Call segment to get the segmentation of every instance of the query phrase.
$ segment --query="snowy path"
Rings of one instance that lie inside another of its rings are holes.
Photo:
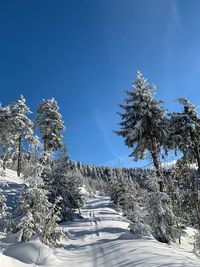
[[[55,250],[55,256],[61,262],[57,262],[57,266],[106,267],[130,267],[134,266],[141,267],[160,267],[168,266],[173,267],[192,266],[190,267],[200,266],[200,260],[198,259],[191,253],[175,247],[169,247],[168,245],[159,243],[150,237],[142,238],[137,238],[133,235],[127,232],[128,223],[112,209],[109,203],[109,198],[99,196],[90,199],[83,209],[83,215],[85,219],[80,223],[79,221],[73,223],[67,227],[69,230],[70,236],[69,240],[65,243],[65,248]]]
[[[83,219],[80,219],[68,224],[61,225],[64,231],[68,231],[67,238],[61,240],[62,246],[58,248],[52,249],[40,245],[37,240],[18,244],[11,246],[5,251],[5,255],[0,254],[0,267],[31,267],[36,266],[67,267],[157,267],[200,267],[200,261],[191,251],[191,247],[189,246],[182,249],[177,246],[168,247],[168,245],[159,243],[151,237],[139,238],[127,232],[128,224],[125,219],[116,213],[109,202],[109,197],[95,196],[97,197],[90,198],[85,206],[82,210]]]

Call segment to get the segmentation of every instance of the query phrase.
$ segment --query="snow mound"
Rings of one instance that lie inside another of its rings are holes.
[[[0,266],[3,267],[26,267],[31,266],[33,265],[28,265],[21,262],[15,259],[9,257],[2,254],[0,254],[0,264],[1,262]]]
[[[37,240],[32,240],[28,242],[23,243],[19,243],[12,245],[6,250],[5,250],[3,254],[10,257],[18,260],[24,263],[31,264],[33,263],[37,265],[48,265],[48,262],[55,262],[57,261],[53,253],[52,249],[42,243],[41,242],[40,240],[36,239]]]

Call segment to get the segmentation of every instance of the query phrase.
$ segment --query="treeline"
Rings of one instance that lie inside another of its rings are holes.
[[[153,172],[152,171],[151,169],[133,168],[120,168],[105,166],[98,166],[90,164],[84,164],[79,162],[73,161],[69,159],[67,163],[67,168],[72,171],[79,172],[82,176],[86,177],[90,177],[92,179],[101,180],[107,182],[108,182],[114,178],[119,178],[123,176],[123,177],[128,179],[129,180],[135,180],[141,183],[146,180],[147,175],[148,175]]]

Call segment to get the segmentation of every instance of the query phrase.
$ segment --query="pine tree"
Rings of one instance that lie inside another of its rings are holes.
[[[165,110],[159,105],[163,102],[154,98],[156,88],[155,85],[149,85],[147,81],[140,72],[138,72],[135,81],[133,85],[132,90],[126,92],[128,96],[125,100],[125,105],[119,105],[126,112],[118,114],[121,116],[122,122],[120,123],[121,129],[115,132],[121,136],[125,139],[125,144],[129,147],[133,149],[133,151],[130,156],[133,156],[135,160],[144,159],[146,155],[146,152],[150,152],[159,182],[160,187],[160,191],[164,191],[164,184],[163,180],[161,176],[160,167],[159,156],[161,148],[165,143],[166,134],[166,129]]]
[[[43,99],[38,108],[36,115],[35,123],[35,127],[37,127],[39,131],[42,135],[42,137],[44,144],[44,151],[47,156],[48,156],[48,160],[50,160],[51,152],[55,150],[55,151],[60,149],[62,145],[62,140],[61,142],[62,134],[64,127],[62,117],[60,113],[59,112],[59,108],[56,101],[52,97],[51,99],[45,100]]]
[[[10,107],[9,106],[5,107],[0,106],[0,142],[2,165],[4,171],[6,168],[6,166],[9,160],[11,160],[14,152],[14,144],[12,136],[12,126],[14,126],[10,123],[11,117]]]
[[[25,102],[26,102],[24,97],[22,96],[21,95],[20,99],[12,103],[9,108],[10,110],[10,115],[9,124],[10,130],[12,133],[12,139],[16,147],[17,151],[17,172],[18,176],[20,176],[22,169],[22,160],[23,146],[23,142],[24,140],[28,142],[29,143],[33,142],[34,138],[33,137],[33,124],[31,120],[26,116],[31,113]]]

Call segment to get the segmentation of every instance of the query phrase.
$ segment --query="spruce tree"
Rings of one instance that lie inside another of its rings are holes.
[[[180,150],[183,154],[184,158],[188,160],[191,164],[196,162],[197,168],[197,173],[194,177],[193,185],[195,185],[194,190],[195,194],[194,194],[196,206],[196,214],[198,223],[198,227],[200,230],[200,197],[199,199],[200,191],[199,185],[200,183],[200,121],[197,110],[197,107],[190,102],[190,101],[185,98],[180,98],[176,101],[183,105],[183,109],[182,113],[175,112],[171,113],[171,119],[170,121],[171,125],[170,129],[171,134],[170,136],[171,144],[171,148]]]
[[[149,85],[147,81],[140,72],[137,72],[136,79],[130,91],[126,91],[128,97],[124,99],[125,104],[120,106],[124,111],[124,113],[118,113],[121,117],[122,121],[119,123],[121,127],[120,131],[116,131],[117,134],[123,137],[127,146],[133,150],[130,156],[133,156],[135,160],[142,159],[146,158],[146,153],[149,152],[151,156],[156,172],[160,189],[160,191],[164,191],[164,184],[163,180],[161,176],[160,167],[159,157],[162,147],[165,143],[166,133],[166,129],[165,110],[159,105],[163,102],[154,98],[156,88],[155,85]]]

